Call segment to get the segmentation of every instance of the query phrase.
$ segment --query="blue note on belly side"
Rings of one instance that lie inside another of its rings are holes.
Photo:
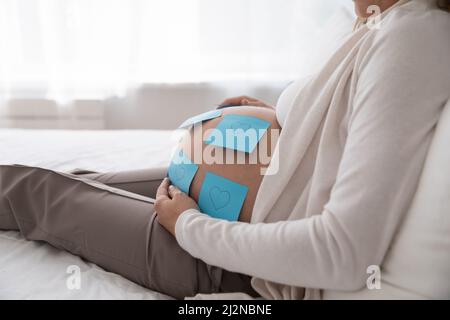
[[[187,194],[189,194],[189,189],[193,179],[198,169],[198,165],[194,164],[180,149],[175,155],[172,160],[168,169],[168,175],[170,180],[172,184]]]

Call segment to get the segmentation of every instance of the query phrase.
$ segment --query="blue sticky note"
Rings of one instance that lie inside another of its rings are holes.
[[[190,186],[195,175],[199,167],[191,161],[181,150],[176,153],[172,160],[168,169],[168,175],[170,180],[173,185],[177,187],[182,191],[188,194]]]
[[[220,110],[214,110],[203,113],[190,118],[183,122],[179,127],[180,128],[186,128],[190,126],[204,121],[213,119],[221,116],[223,111],[219,109]]]
[[[225,115],[217,126],[205,140],[205,143],[248,153],[252,153],[255,148],[270,126],[270,122],[255,117],[231,114],[233,115]]]
[[[248,187],[234,182],[230,180],[208,172],[205,178],[200,192],[198,204],[201,211],[215,218],[225,219],[229,221],[237,221],[238,219],[248,191]]]

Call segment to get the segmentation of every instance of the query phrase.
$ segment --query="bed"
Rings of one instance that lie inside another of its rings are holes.
[[[40,130],[0,129],[0,164],[20,164],[36,166],[63,171],[68,171],[78,168],[104,172],[108,171],[140,169],[155,166],[163,166],[167,164],[176,141],[173,131],[148,130],[73,131],[69,130]],[[45,243],[26,241],[19,233],[12,231],[0,231],[0,299],[171,299],[168,296],[152,291],[133,283],[118,275],[108,272],[69,253],[58,250]],[[73,271],[68,266],[76,265],[80,267],[82,283],[80,289],[68,289],[74,287],[67,284]]]

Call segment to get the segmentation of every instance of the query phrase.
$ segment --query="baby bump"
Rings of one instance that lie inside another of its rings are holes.
[[[180,174],[191,174],[193,177],[188,188],[190,196],[199,203],[200,209],[216,211],[236,216],[228,220],[237,220],[249,222],[255,202],[256,196],[263,178],[265,170],[268,166],[281,129],[276,119],[275,111],[270,109],[257,107],[234,107],[222,110],[222,115],[193,126],[181,140],[178,149],[194,166],[179,169]],[[178,173],[172,170],[171,180],[175,180]],[[171,172],[169,168],[169,177]]]

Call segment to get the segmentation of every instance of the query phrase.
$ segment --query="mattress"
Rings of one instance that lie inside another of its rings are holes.
[[[68,171],[79,168],[102,172],[139,169],[167,165],[173,148],[177,140],[172,131],[148,130],[71,131],[67,130],[40,130],[0,129],[0,164],[20,164],[40,167],[62,171]],[[170,297],[144,288],[116,274],[110,273],[67,252],[59,250],[43,242],[26,241],[19,233],[12,231],[0,231],[0,299],[169,299]],[[69,266],[78,265],[82,280],[79,287],[70,283],[74,271]]]

